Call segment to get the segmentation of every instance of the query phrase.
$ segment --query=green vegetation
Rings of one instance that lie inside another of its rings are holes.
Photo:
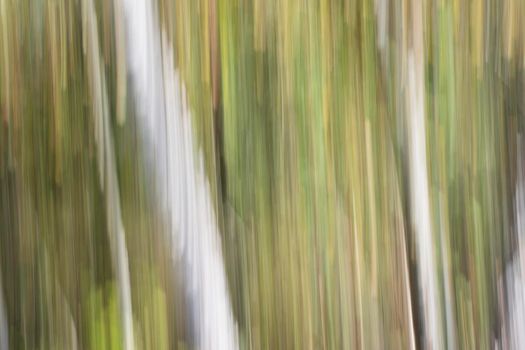
[[[414,1],[360,0],[158,0],[159,22],[175,48],[177,65],[185,85],[198,146],[203,152],[220,228],[231,299],[239,328],[240,348],[271,349],[409,348],[414,340],[419,349],[427,344],[417,255],[419,234],[412,223],[418,213],[411,209],[411,156],[407,58],[415,40],[410,15]],[[105,196],[99,180],[95,125],[82,0],[0,0],[0,269],[11,349],[83,348],[120,349],[122,333],[108,233]],[[500,337],[506,311],[502,306],[505,266],[518,252],[517,184],[523,180],[524,84],[525,74],[524,3],[516,0],[496,1],[422,0],[422,64],[424,80],[425,139],[432,242],[439,316],[443,347],[490,349]],[[161,215],[157,209],[144,164],[130,79],[123,83],[113,1],[95,0],[102,69],[106,82],[131,280],[135,347],[149,349],[192,347],[184,298],[184,279],[173,264]],[[124,91],[125,118],[118,119]]]

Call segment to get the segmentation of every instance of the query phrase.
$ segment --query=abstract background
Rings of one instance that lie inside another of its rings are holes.
[[[525,3],[515,0],[0,0],[0,349],[521,349],[525,347],[525,21]]]

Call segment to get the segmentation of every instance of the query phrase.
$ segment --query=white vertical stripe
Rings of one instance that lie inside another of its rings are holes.
[[[174,66],[174,55],[172,45],[161,30],[154,2],[147,0],[123,0],[127,32],[127,53],[137,106],[139,111],[138,123],[148,164],[155,180],[157,197],[169,224],[173,247],[174,258],[181,258],[185,273],[187,293],[190,303],[192,326],[195,332],[197,349],[234,349],[238,348],[237,329],[230,303],[219,233],[208,180],[205,173],[202,153],[196,148],[191,117],[184,88],[178,73]]]

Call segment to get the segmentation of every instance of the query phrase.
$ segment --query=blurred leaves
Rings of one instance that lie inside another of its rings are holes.
[[[202,149],[221,232],[231,299],[239,326],[241,348],[396,348],[425,347],[426,339],[417,255],[418,233],[411,220],[420,213],[411,208],[410,139],[407,57],[414,40],[409,23],[414,1],[362,0],[271,1],[255,0],[158,0],[159,24],[175,47],[175,60],[185,85],[198,147]],[[0,263],[10,348],[68,348],[51,342],[60,333],[67,342],[74,326],[78,348],[121,348],[121,323],[108,237],[105,201],[98,179],[95,114],[97,106],[92,103],[92,55],[80,0],[0,0]],[[522,170],[524,51],[523,3],[517,0],[455,1],[422,1],[422,49],[424,129],[431,233],[443,344],[450,348],[491,348],[510,336],[501,329],[513,305],[504,296],[506,266],[520,255],[520,230],[516,194]],[[101,75],[105,78],[123,220],[129,257],[136,348],[154,349],[188,347],[193,345],[182,275],[174,263],[163,221],[148,181],[128,67],[123,19],[116,2],[95,0]]]

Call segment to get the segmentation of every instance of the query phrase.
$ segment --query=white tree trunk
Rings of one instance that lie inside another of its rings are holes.
[[[411,5],[412,12],[408,26],[411,43],[407,48],[405,59],[405,68],[407,88],[407,124],[409,128],[409,164],[412,225],[414,230],[417,250],[418,276],[423,312],[424,341],[422,347],[432,349],[439,349],[443,348],[439,302],[439,295],[436,274],[434,247],[431,226],[428,183],[427,174],[425,112],[424,50],[423,39],[423,14],[421,0],[412,0]]]
[[[161,30],[154,0],[123,0],[124,12],[126,21],[128,65],[131,74],[138,111],[138,128],[141,132],[146,161],[152,175],[156,193],[170,230],[174,259],[181,259],[184,271],[186,292],[189,302],[190,317],[197,349],[238,349],[237,328],[231,308],[221,246],[221,242],[208,181],[205,172],[202,153],[197,149],[193,134],[192,121],[183,86],[178,73],[174,66],[174,55],[172,45]]]

